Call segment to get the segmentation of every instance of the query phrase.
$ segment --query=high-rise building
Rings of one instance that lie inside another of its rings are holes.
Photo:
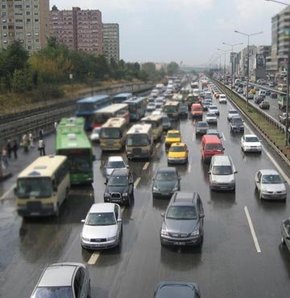
[[[45,47],[49,33],[49,0],[0,0],[0,11],[1,15],[0,32],[0,49],[5,49],[9,45],[10,45],[16,40],[20,41],[25,49],[26,49],[31,53],[35,52]]]
[[[108,62],[112,60],[110,59],[114,59],[117,63],[119,61],[120,57],[119,33],[119,25],[115,23],[106,23],[104,24],[103,25],[103,44],[104,54]]]
[[[288,54],[290,43],[290,6],[288,6],[276,15],[272,17],[272,38],[271,55],[267,57],[266,66],[267,71],[275,73],[275,72],[285,70],[287,62]]]
[[[50,34],[55,37],[60,42],[64,44],[69,48],[74,50],[83,51],[89,53],[98,55],[103,54],[103,43],[102,20],[102,13],[98,10],[82,10],[76,6],[71,10],[65,10],[59,11],[55,5],[50,12]]]

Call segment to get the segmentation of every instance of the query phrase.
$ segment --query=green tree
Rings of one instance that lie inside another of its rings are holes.
[[[173,76],[171,75],[177,74],[177,73],[179,70],[179,65],[175,62],[170,62],[167,66],[167,71],[168,75],[169,75]]]

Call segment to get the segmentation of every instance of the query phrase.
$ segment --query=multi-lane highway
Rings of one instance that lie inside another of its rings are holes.
[[[240,146],[240,135],[231,135],[227,121],[228,105],[219,105],[220,111],[217,128],[223,133],[225,153],[231,156],[237,170],[236,193],[210,192],[208,180],[208,165],[203,164],[200,157],[200,139],[195,137],[193,123],[189,119],[180,121],[176,126],[181,129],[183,140],[189,147],[189,166],[177,166],[182,177],[181,190],[199,192],[205,209],[204,242],[202,248],[175,249],[161,248],[159,234],[162,219],[161,212],[165,211],[168,200],[153,200],[151,194],[152,176],[158,167],[168,166],[163,143],[156,143],[154,157],[149,163],[142,161],[129,163],[134,174],[135,186],[135,203],[130,209],[123,209],[123,237],[120,251],[114,249],[100,252],[89,252],[81,249],[80,242],[81,222],[93,202],[102,202],[105,185],[101,171],[108,154],[101,154],[99,147],[95,145],[94,181],[93,186],[75,187],[71,189],[69,198],[63,206],[59,218],[24,220],[17,215],[12,190],[16,175],[2,184],[0,190],[0,238],[0,297],[10,298],[29,297],[44,267],[50,263],[69,261],[86,263],[90,271],[92,291],[92,297],[118,297],[122,298],[135,297],[152,297],[156,284],[162,280],[194,281],[198,283],[202,297],[230,298],[259,297],[289,297],[290,287],[290,255],[286,248],[281,246],[280,226],[282,219],[289,217],[290,213],[289,202],[262,202],[255,196],[254,175],[257,170],[263,168],[277,168],[287,182],[290,182],[286,172],[272,156],[266,144],[261,155],[242,153]],[[36,149],[25,156],[21,155],[19,160],[10,162],[14,172],[18,171],[35,158],[38,153]],[[48,153],[54,153],[54,135],[50,135],[46,139]],[[252,129],[246,124],[246,133]]]

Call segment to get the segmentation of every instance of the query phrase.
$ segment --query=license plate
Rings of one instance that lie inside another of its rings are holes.
[[[185,242],[174,242],[174,245],[176,245],[180,246],[185,245]]]

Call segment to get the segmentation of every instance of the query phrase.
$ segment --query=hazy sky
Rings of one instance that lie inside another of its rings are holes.
[[[189,65],[195,65],[208,64],[209,60],[217,53],[217,48],[230,49],[230,47],[224,46],[221,42],[234,43],[242,42],[245,44],[234,49],[239,50],[247,44],[247,37],[234,33],[234,29],[247,33],[263,31],[263,34],[251,38],[250,43],[258,45],[271,44],[271,17],[283,9],[282,5],[262,0],[83,0],[50,0],[50,6],[55,5],[60,9],[70,9],[75,6],[85,9],[99,9],[102,13],[102,19],[104,23],[115,22],[120,24],[120,52],[121,58],[128,62],[167,62],[174,61]]]

